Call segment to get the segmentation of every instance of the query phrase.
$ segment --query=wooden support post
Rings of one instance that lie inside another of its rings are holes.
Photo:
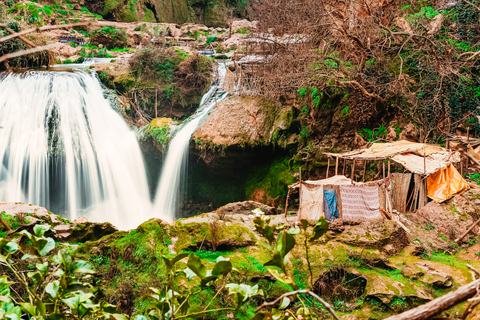
[[[366,170],[367,160],[364,160],[364,166],[363,175],[362,182],[365,182]]]
[[[155,118],[159,117],[157,115],[157,93],[158,89],[156,87],[155,96]]]
[[[335,174],[336,175],[338,175],[338,168],[339,162],[339,158],[337,155],[336,159]]]
[[[385,209],[388,213],[389,212],[388,207],[388,197],[387,186],[385,180],[385,164],[384,160],[380,160],[382,161],[383,171],[383,178],[385,186]]]
[[[327,155],[327,165],[326,178],[330,177],[329,176],[330,159],[329,155],[328,157]]]
[[[353,185],[354,181],[355,165],[355,160],[353,160],[352,168],[351,173],[351,182]]]
[[[388,160],[388,172],[387,177],[391,178],[390,177],[391,169],[391,163],[389,158]]]
[[[285,210],[285,218],[287,218],[288,209],[290,194],[291,192],[291,188],[288,188],[288,191],[286,199]]]

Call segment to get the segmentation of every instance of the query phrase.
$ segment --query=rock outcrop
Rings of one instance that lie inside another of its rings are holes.
[[[209,144],[226,146],[239,145],[250,145],[274,143],[285,145],[296,142],[288,140],[288,135],[282,134],[291,127],[293,119],[293,109],[278,105],[265,98],[260,97],[232,96],[220,102],[214,110],[194,134],[193,139],[197,139],[201,142]]]

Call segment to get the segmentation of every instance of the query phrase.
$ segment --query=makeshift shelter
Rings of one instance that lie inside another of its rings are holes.
[[[346,220],[359,219],[372,219],[381,217],[379,201],[379,197],[378,184],[369,185],[361,183],[352,183],[352,180],[342,175],[337,175],[333,177],[321,180],[309,180],[298,183],[291,186],[293,188],[300,187],[300,207],[298,215],[298,220],[317,220],[322,217],[330,221],[338,218]]]
[[[381,207],[388,212],[394,210],[405,212],[408,206],[415,210],[426,204],[428,197],[436,201],[441,202],[449,199],[456,194],[469,188],[468,184],[457,171],[453,164],[460,161],[460,154],[438,146],[411,142],[405,140],[388,143],[373,143],[367,148],[339,154],[327,153],[328,159],[332,157],[336,159],[335,173],[338,174],[339,159],[348,160],[352,160],[351,180],[354,184],[355,161],[363,162],[364,168],[363,177],[365,177],[366,161],[383,161],[383,183],[381,187],[380,199]],[[400,164],[411,173],[396,173],[390,174],[390,159]],[[388,160],[388,173],[385,177],[385,160]],[[412,180],[412,173],[414,177],[413,182],[414,186],[410,188]]]

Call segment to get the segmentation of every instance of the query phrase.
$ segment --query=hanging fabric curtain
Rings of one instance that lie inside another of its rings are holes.
[[[323,204],[325,215],[325,219],[329,221],[332,221],[339,218],[337,207],[337,198],[336,193],[334,189],[329,189],[331,190],[323,190],[324,194]]]

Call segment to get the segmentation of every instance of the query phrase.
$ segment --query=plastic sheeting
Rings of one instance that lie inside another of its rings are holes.
[[[310,180],[304,181],[304,183],[312,185],[343,185],[348,184],[346,185],[351,185],[352,183],[351,179],[348,178],[343,175],[336,175],[334,176],[326,179],[318,180]]]
[[[438,202],[442,202],[449,199],[458,193],[468,189],[469,187],[468,183],[467,183],[453,165],[450,165],[427,177],[427,183],[428,197]]]
[[[339,218],[337,206],[337,200],[336,191],[332,189],[330,190],[324,190],[324,196],[323,203],[324,205],[325,219],[329,221],[332,221]]]

